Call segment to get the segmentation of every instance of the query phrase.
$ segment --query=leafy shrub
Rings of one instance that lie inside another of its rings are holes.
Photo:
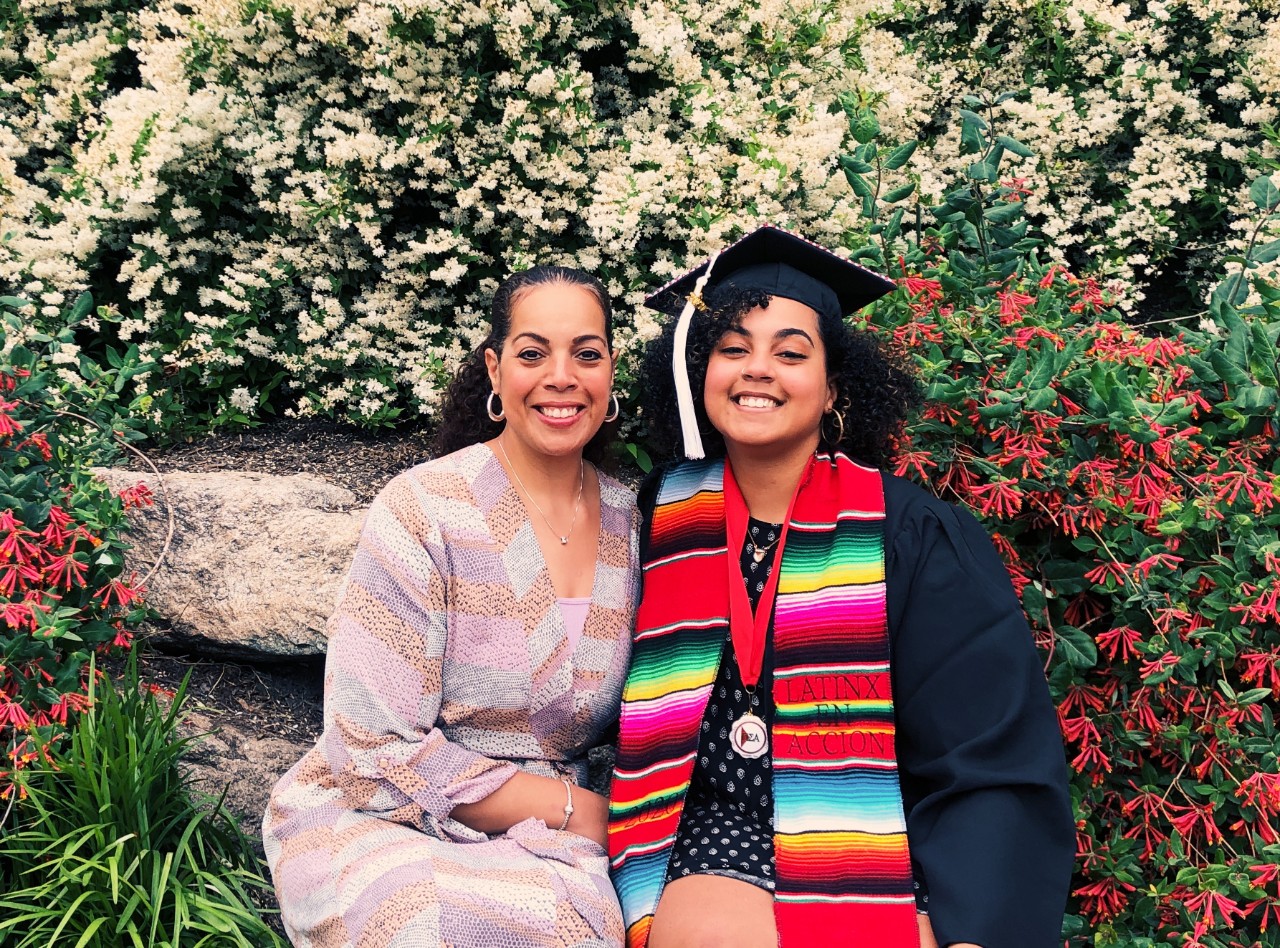
[[[194,739],[178,737],[186,686],[185,682],[165,709],[141,683],[132,659],[119,686],[104,677],[90,692],[91,706],[78,722],[66,747],[54,753],[50,763],[29,768],[19,777],[27,795],[0,836],[0,942],[18,948],[63,944],[100,948],[132,946],[284,946],[256,911],[250,893],[264,886],[251,845],[221,801],[195,791],[178,760]]]
[[[105,371],[87,359],[77,359],[72,334],[93,308],[85,295],[66,314],[63,328],[53,336],[34,331],[16,311],[28,305],[16,298],[0,297],[0,742],[15,767],[31,760],[47,738],[87,704],[85,664],[95,650],[129,646],[132,626],[143,615],[136,578],[124,576],[124,509],[128,504],[148,502],[145,491],[129,491],[118,497],[91,475],[91,467],[118,457],[117,436],[137,437],[137,423],[122,416],[118,393],[130,376],[129,364]]]
[[[1280,461],[1277,389],[1280,288],[1260,278],[1251,260],[1214,290],[1209,333],[1185,328],[1172,335],[1145,335],[1124,323],[1111,288],[1038,258],[1038,239],[1021,214],[1024,183],[1000,178],[1001,161],[1024,146],[996,133],[994,104],[975,100],[962,119],[961,139],[969,161],[966,184],[953,190],[916,225],[902,213],[901,195],[876,190],[877,166],[900,161],[909,148],[888,142],[871,115],[855,108],[850,121],[861,143],[843,162],[879,240],[862,255],[899,279],[902,290],[876,305],[867,320],[911,349],[929,383],[930,406],[911,431],[898,471],[973,509],[992,531],[1041,648],[1070,757],[1078,832],[1078,873],[1064,933],[1068,946],[1280,946],[1280,741],[1273,712],[1280,693]],[[1252,186],[1258,224],[1279,216],[1280,192],[1267,176]]]
[[[72,8],[57,0],[0,5],[0,231],[1,279],[23,288],[53,320],[71,294],[88,287],[122,313],[107,335],[164,367],[136,377],[140,412],[159,428],[245,423],[266,409],[330,413],[375,425],[436,408],[444,379],[483,334],[483,305],[501,275],[532,262],[575,263],[602,275],[620,306],[621,385],[628,388],[634,351],[657,327],[637,305],[645,287],[763,219],[791,226],[821,241],[860,243],[867,223],[836,162],[853,145],[839,103],[854,92],[873,102],[893,140],[922,142],[907,164],[886,173],[887,189],[913,184],[933,204],[965,173],[952,116],[964,97],[1000,87],[1021,90],[993,106],[1012,134],[1033,147],[1006,171],[1028,182],[1026,208],[1056,259],[1129,277],[1125,306],[1151,285],[1153,306],[1198,304],[1203,290],[1184,281],[1243,246],[1244,184],[1278,149],[1265,130],[1280,117],[1280,26],[1257,5],[1215,0],[1164,0],[1153,4],[909,0],[694,3],[689,0],[605,2],[459,0],[407,6],[382,0],[251,0],[198,6],[172,0],[101,0]]]

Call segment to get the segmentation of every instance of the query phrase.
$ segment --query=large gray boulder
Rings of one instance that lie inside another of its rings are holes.
[[[200,653],[270,659],[324,653],[325,625],[334,604],[337,588],[352,559],[365,511],[352,492],[306,473],[288,476],[246,473],[164,473],[162,478],[132,470],[111,469],[98,472],[116,491],[145,482],[156,497],[153,506],[131,509],[127,539],[132,545],[127,568],[143,576],[158,559],[169,530],[171,506],[175,531],[161,567],[147,583],[146,602],[163,617],[157,633]]]

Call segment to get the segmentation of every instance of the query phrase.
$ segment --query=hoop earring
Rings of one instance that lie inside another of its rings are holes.
[[[832,439],[828,439],[833,448],[838,447],[845,437],[845,421],[842,413],[834,408],[825,414],[823,421],[829,416],[834,418],[838,431],[836,437]],[[824,429],[823,433],[825,436],[826,432]]]
[[[617,420],[620,415],[620,404],[618,399],[616,393],[611,393],[612,411],[603,418],[604,422],[609,423]]]
[[[502,421],[505,415],[505,409],[501,406],[501,402],[499,401],[500,410],[495,413],[493,409],[493,401],[497,393],[491,390],[486,401],[486,411],[489,419],[495,423]]]

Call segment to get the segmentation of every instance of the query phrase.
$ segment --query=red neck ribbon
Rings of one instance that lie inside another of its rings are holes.
[[[789,504],[776,547],[774,566],[759,600],[753,617],[750,602],[742,576],[735,567],[745,542],[749,512],[727,457],[724,463],[724,495],[728,560],[729,614],[732,645],[744,686],[752,692],[760,678],[769,624],[781,570],[782,556],[797,497],[809,476],[812,457],[806,465]]]

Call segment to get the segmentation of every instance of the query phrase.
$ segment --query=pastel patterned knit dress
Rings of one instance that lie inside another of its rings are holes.
[[[531,818],[492,838],[448,818],[454,806],[484,799],[519,771],[586,782],[586,752],[617,719],[638,590],[635,497],[615,481],[601,476],[601,524],[592,599],[581,638],[571,651],[548,571],[523,505],[490,449],[476,445],[400,474],[385,488],[369,510],[358,549],[330,624],[325,681],[325,728],[318,744],[275,785],[264,822],[264,842],[286,929],[295,945],[316,948],[406,946],[617,946],[624,934],[604,851],[594,842]]]

